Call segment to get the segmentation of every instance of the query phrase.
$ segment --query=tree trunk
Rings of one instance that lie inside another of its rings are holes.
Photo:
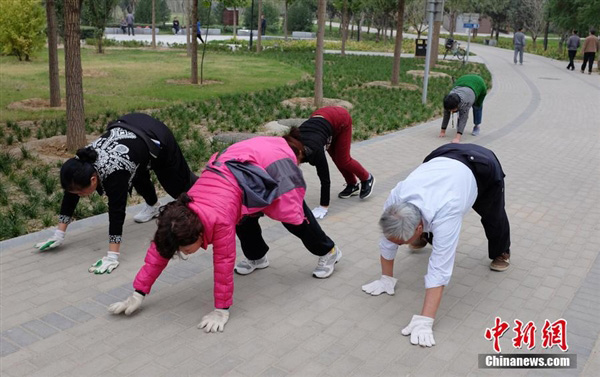
[[[319,0],[317,13],[318,21],[317,43],[315,61],[315,75],[314,98],[314,106],[318,108],[322,106],[323,100],[323,54],[324,44],[325,22],[326,0]]]
[[[439,46],[439,39],[441,24],[442,22],[438,21],[434,21],[434,24],[432,38],[431,54],[430,61],[430,66],[433,66],[432,67],[436,64],[438,60]]]
[[[156,44],[155,27],[155,0],[152,0],[152,47],[155,48],[156,48]]]
[[[350,37],[351,41],[352,40],[354,36],[354,25],[353,20],[354,22],[354,18],[353,15],[349,21],[351,26]]]
[[[198,1],[194,0],[192,2],[192,13],[190,18],[192,22],[194,32],[191,36],[191,83],[194,84],[198,84],[198,61],[197,57],[198,47],[198,39],[196,35],[197,33],[198,9]]]
[[[403,29],[404,16],[405,0],[398,0],[397,13],[397,25],[395,45],[394,53],[393,70],[391,80],[391,85],[398,85],[399,83],[400,66],[401,58],[402,47]]]
[[[84,146],[86,142],[85,131],[84,106],[82,79],[82,71],[80,45],[80,17],[82,0],[65,0],[64,5],[65,59],[66,95],[67,144],[68,151],[74,151]]]
[[[345,51],[346,43],[348,35],[348,7],[347,0],[344,0],[343,4],[342,23],[342,33],[341,52],[341,56],[345,56]]]
[[[543,41],[544,51],[547,51],[548,42],[549,24],[551,22],[547,21],[545,26],[544,33],[544,39]]]
[[[457,13],[456,11],[452,11],[451,13],[450,11],[450,18],[449,29],[450,27],[449,34],[452,39],[453,38],[456,27]]]
[[[287,41],[288,39],[288,16],[288,1],[290,0],[283,0],[285,1],[284,18],[284,26],[283,24],[285,40]],[[331,25],[331,21],[330,24]],[[331,26],[330,27],[331,30]]]
[[[203,82],[203,66],[207,43],[208,45],[208,30],[210,25],[208,22],[206,29],[207,30],[204,37],[203,49],[202,54],[200,72],[200,84],[204,83]],[[210,1],[208,15],[208,20],[210,20],[210,18],[212,7],[212,1]]]
[[[232,7],[234,8],[233,23],[234,21],[233,28],[233,39],[236,40],[237,38],[237,21],[238,23],[237,16],[237,8],[236,6]]]
[[[364,19],[364,13],[361,13],[361,15],[359,19],[358,18],[357,31],[357,41],[360,42],[361,32],[363,30],[361,30]]]
[[[262,48],[261,42],[262,38],[262,22],[261,18],[262,12],[262,0],[258,0],[258,21],[257,34],[256,52],[261,52]]]
[[[46,0],[47,31],[48,35],[49,70],[50,100],[50,107],[60,107],[61,103],[60,88],[57,47],[57,27],[54,0]]]

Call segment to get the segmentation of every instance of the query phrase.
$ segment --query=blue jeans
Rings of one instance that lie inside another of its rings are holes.
[[[473,110],[474,124],[477,125],[481,124],[482,120],[482,106],[480,107],[478,107],[474,105],[472,108]]]

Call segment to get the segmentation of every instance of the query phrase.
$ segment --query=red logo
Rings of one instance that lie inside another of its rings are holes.
[[[552,323],[546,319],[541,332],[541,346],[548,349],[556,345],[564,352],[568,351],[567,338],[567,321],[561,318]],[[512,344],[514,348],[519,349],[526,345],[528,350],[534,349],[536,345],[536,325],[531,321],[525,323],[515,318],[514,323],[515,325],[513,329],[515,335],[512,339]],[[509,323],[502,321],[500,317],[495,317],[495,325],[491,328],[486,328],[484,335],[485,339],[493,341],[493,348],[495,352],[500,353],[501,349],[499,340],[509,329]]]
[[[501,321],[500,317],[495,317],[495,326],[492,328],[487,328],[485,332],[485,337],[488,341],[494,339],[494,348],[495,352],[500,353],[501,349],[499,344],[499,340],[509,328],[509,323]]]

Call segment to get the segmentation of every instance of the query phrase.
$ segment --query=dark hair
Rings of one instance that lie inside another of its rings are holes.
[[[448,111],[456,109],[459,106],[460,102],[460,98],[458,94],[454,93],[450,93],[444,97],[443,103],[444,109],[448,110]]]
[[[64,190],[69,191],[88,187],[91,183],[91,179],[96,170],[93,164],[96,160],[98,155],[96,151],[90,146],[79,149],[76,153],[76,157],[69,159],[62,165],[60,173],[61,185]]]
[[[160,255],[164,258],[171,259],[178,250],[180,246],[186,246],[195,243],[202,234],[204,229],[198,215],[186,205],[193,200],[184,192],[174,201],[162,207],[157,222],[157,229],[154,236],[154,242]]]
[[[593,28],[591,31],[590,29],[590,34],[595,35],[596,32]]]
[[[288,133],[283,136],[286,141],[296,156],[299,163],[303,162],[305,154],[304,153],[304,145],[301,140],[301,135],[298,127],[292,126]]]
[[[522,31],[523,29],[523,27],[519,27],[518,30],[518,31]]]
[[[577,30],[573,30],[573,34],[577,34]]]

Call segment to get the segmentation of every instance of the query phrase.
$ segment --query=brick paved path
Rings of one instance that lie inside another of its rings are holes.
[[[195,328],[202,316],[212,310],[212,262],[210,253],[199,252],[187,261],[173,261],[145,300],[142,311],[129,318],[107,315],[106,305],[129,296],[132,280],[140,266],[155,225],[126,222],[121,266],[110,275],[96,277],[86,272],[90,263],[106,252],[106,225],[97,220],[82,221],[67,234],[66,244],[57,251],[39,253],[29,246],[44,234],[1,244],[1,345],[1,376],[212,376],[368,376],[497,374],[510,376],[536,373],[525,370],[477,370],[477,353],[492,353],[492,345],[483,336],[486,327],[492,327],[495,315],[512,324],[513,319],[536,322],[538,333],[545,319],[567,318],[569,352],[578,354],[578,368],[570,373],[593,375],[599,370],[600,293],[600,167],[600,76],[567,71],[564,63],[526,54],[524,66],[512,65],[512,51],[475,45],[473,49],[493,73],[493,90],[485,101],[481,137],[464,136],[464,142],[477,142],[495,151],[507,174],[507,210],[511,221],[513,264],[507,273],[489,271],[485,237],[477,216],[471,212],[464,221],[453,278],[445,293],[434,328],[437,345],[430,350],[413,346],[399,332],[421,308],[424,293],[423,280],[430,249],[413,254],[402,246],[396,261],[395,276],[399,278],[395,296],[369,297],[359,287],[380,275],[377,221],[389,190],[444,140],[437,139],[440,119],[408,129],[353,145],[353,155],[377,177],[376,191],[368,201],[334,199],[330,213],[321,223],[325,230],[343,248],[344,256],[331,279],[319,280],[310,277],[317,261],[280,224],[263,220],[265,237],[270,245],[270,267],[246,277],[236,276],[235,302],[224,334],[206,334]],[[305,166],[311,207],[318,202],[318,185],[315,171]],[[513,352],[509,333],[500,340],[504,352]],[[333,169],[333,190],[342,189],[342,177]]]

